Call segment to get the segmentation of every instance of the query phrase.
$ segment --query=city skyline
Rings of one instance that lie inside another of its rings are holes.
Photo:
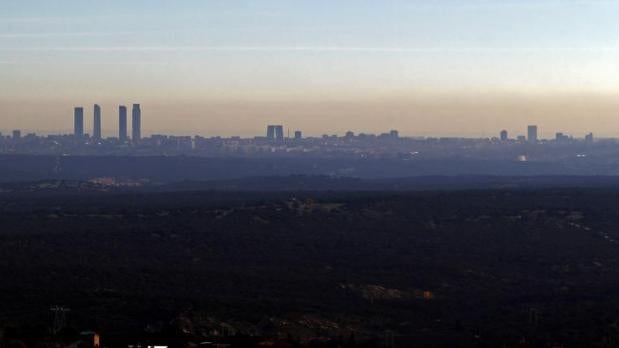
[[[515,129],[518,124],[537,122],[545,138],[553,135],[542,130],[556,129],[577,135],[591,131],[602,136],[619,136],[618,102],[615,94],[619,87],[619,44],[614,16],[619,4],[609,1],[515,1],[499,2],[475,0],[464,3],[447,0],[431,2],[394,0],[387,4],[365,1],[295,3],[273,0],[257,3],[245,1],[187,1],[180,4],[167,1],[100,2],[63,0],[52,4],[41,1],[5,3],[0,20],[0,108],[1,128],[44,130],[62,124],[67,104],[96,103],[109,110],[116,100],[140,100],[149,106],[149,127],[171,134],[183,134],[197,129],[201,134],[249,135],[261,130],[264,123],[296,124],[308,134],[319,134],[323,128],[345,133],[348,124],[357,124],[358,131],[379,132],[383,128],[399,128],[403,134],[483,136],[501,128]],[[112,128],[104,119],[103,132],[108,133]]]
[[[81,128],[81,133],[89,135],[94,138],[124,138],[128,139],[136,137],[132,130],[137,123],[138,139],[143,136],[166,134],[174,136],[229,136],[254,137],[264,133],[262,129],[251,132],[216,133],[210,132],[167,132],[161,129],[151,129],[146,132],[142,132],[140,104],[133,104],[131,119],[131,127],[128,126],[129,119],[126,105],[117,105],[116,117],[105,117],[100,104],[93,104],[94,110],[92,114],[84,114],[84,106],[74,107],[73,127],[56,128],[44,130],[25,128],[0,128],[0,134],[8,134],[16,129],[26,133],[34,133],[38,135],[47,135],[76,134],[78,123]],[[506,130],[511,138],[515,139],[519,136],[529,137],[529,129],[525,128],[521,124],[513,128],[502,127],[489,132],[484,131],[477,133],[468,134],[412,133],[401,132],[398,126],[390,127],[399,131],[401,135],[409,137],[440,137],[463,138],[501,138],[501,132]],[[293,125],[288,125],[281,130],[285,137],[294,138],[294,131],[301,131],[305,135],[312,137],[319,137],[325,135],[344,135],[348,132],[370,134],[381,134],[386,128],[380,128],[376,131],[365,131],[350,127],[337,129],[324,129],[317,131],[309,132]],[[587,128],[574,132],[566,131],[565,127],[554,129],[543,128],[538,132],[539,124],[532,122],[535,129],[535,133],[539,135],[539,139],[553,139],[559,133],[577,138],[583,138],[593,133]],[[602,132],[602,138],[616,138],[615,136],[603,135],[607,133]],[[78,108],[81,116],[78,122]],[[264,124],[260,126],[264,128]]]
[[[89,124],[93,130],[91,135],[84,130],[89,125],[84,121],[89,118],[84,113],[84,106],[74,106],[73,127],[73,136],[77,138],[88,136],[93,140],[110,139],[118,139],[122,142],[129,140],[135,142],[142,139],[142,117],[141,105],[134,103],[132,107],[131,120],[131,138],[129,134],[127,107],[123,105],[118,105],[118,119],[116,131],[117,136],[106,137],[102,135],[102,107],[98,104],[93,104],[92,124]],[[495,139],[503,141],[525,139],[529,142],[535,143],[542,140],[552,140],[552,137],[548,138],[540,137],[538,124],[528,124],[524,134],[503,129],[493,136],[480,138]],[[265,138],[274,142],[281,142],[285,139],[293,139],[298,140],[302,139],[304,133],[301,129],[269,124],[267,128]],[[372,135],[381,135],[388,134],[400,136],[399,130],[393,129],[386,133],[376,133],[355,132],[350,129],[343,134],[324,132],[319,136],[336,136],[351,137],[359,134]],[[560,140],[579,139],[575,135],[555,130],[553,139]],[[593,141],[593,132],[586,132],[582,138],[588,141]],[[165,135],[178,136],[177,134],[166,134],[155,131],[145,137]],[[23,129],[12,129],[13,138],[17,133],[21,135]],[[179,136],[199,137],[204,135],[198,134],[183,134]],[[42,135],[67,135],[62,133],[44,133]],[[261,137],[261,134],[254,134],[253,137]],[[416,137],[413,135],[405,135],[405,137]],[[29,134],[38,134],[25,131]],[[0,135],[9,133],[0,132]],[[468,138],[466,137],[454,137],[458,138]],[[231,137],[238,137],[238,134]],[[474,137],[467,137],[473,139]]]

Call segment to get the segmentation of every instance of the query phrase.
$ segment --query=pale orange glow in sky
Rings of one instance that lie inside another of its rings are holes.
[[[619,13],[619,3],[605,0],[584,1],[524,0],[520,1],[454,0],[420,1],[319,0],[211,1],[90,1],[60,0],[52,3],[41,1],[6,3],[0,16],[0,132],[21,128],[25,132],[53,133],[70,131],[73,106],[85,106],[89,122],[94,102],[102,105],[106,135],[116,135],[117,105],[142,103],[145,134],[159,133],[250,136],[262,134],[267,123],[282,123],[291,130],[301,129],[308,135],[341,134],[346,131],[379,133],[393,128],[412,136],[492,136],[507,128],[513,136],[524,133],[527,124],[538,124],[542,135],[550,137],[558,130],[578,137],[592,130],[598,136],[619,136],[616,95],[619,90],[619,31],[614,14]]]
[[[556,131],[570,132],[577,137],[592,131],[601,136],[615,136],[615,130],[619,130],[619,100],[610,95],[581,95],[575,94],[553,95],[482,94],[476,95],[444,94],[401,97],[393,97],[340,100],[327,99],[284,101],[192,101],[172,102],[163,100],[142,100],[145,134],[168,133],[183,135],[202,135],[206,136],[227,135],[253,136],[263,134],[266,123],[281,123],[292,131],[299,129],[304,131],[307,135],[342,134],[347,131],[374,133],[397,129],[403,134],[413,136],[454,136],[487,137],[496,136],[501,129],[506,129],[514,136],[525,133],[527,124],[539,124],[541,136],[552,137]],[[24,104],[7,101],[0,103],[0,111],[6,123],[20,128],[43,133],[62,133],[71,131],[72,109],[68,101],[61,102],[51,101]],[[116,136],[117,106],[114,102],[102,102],[104,133],[109,136]],[[86,122],[86,128],[90,127],[90,117]],[[129,105],[134,101],[129,99],[125,104]],[[47,122],[38,124],[43,119]],[[89,107],[87,114],[92,112]]]

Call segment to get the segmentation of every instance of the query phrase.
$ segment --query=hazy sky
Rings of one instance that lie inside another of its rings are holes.
[[[71,128],[73,105],[87,106],[89,128],[93,102],[102,105],[106,134],[116,133],[117,104],[142,103],[144,133],[251,135],[263,132],[265,124],[276,122],[309,134],[342,133],[349,129],[359,132],[379,132],[395,128],[408,135],[441,135],[492,136],[505,127],[514,135],[524,133],[527,123],[537,123],[546,137],[559,130],[579,136],[591,130],[600,135],[619,136],[619,44],[619,1],[481,0],[250,0],[191,0],[181,1],[145,0],[34,0],[22,1],[0,0],[0,130],[21,128],[25,131],[66,131]]]

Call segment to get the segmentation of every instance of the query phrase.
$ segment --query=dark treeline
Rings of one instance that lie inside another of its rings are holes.
[[[134,342],[188,346],[208,341],[247,346],[266,344],[285,346],[384,346],[392,341],[397,346],[549,346],[553,344],[575,347],[608,346],[618,338],[619,236],[615,227],[619,221],[618,190],[549,189],[545,190],[495,190],[403,193],[359,192],[235,192],[149,192],[13,193],[0,195],[0,273],[5,281],[0,282],[0,326],[4,342],[22,342],[30,347],[43,341],[68,340],[84,330],[99,331],[106,346],[125,346]],[[70,307],[63,330],[51,337],[52,319],[50,304]]]

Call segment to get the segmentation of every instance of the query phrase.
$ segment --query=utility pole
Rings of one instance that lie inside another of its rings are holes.
[[[62,306],[54,305],[50,307],[50,311],[53,312],[54,316],[53,322],[52,331],[53,334],[57,334],[60,330],[66,327],[66,313],[70,311],[70,309]]]
[[[390,330],[386,330],[385,333],[385,340],[384,347],[387,348],[394,348],[395,346],[395,334],[394,332]]]

